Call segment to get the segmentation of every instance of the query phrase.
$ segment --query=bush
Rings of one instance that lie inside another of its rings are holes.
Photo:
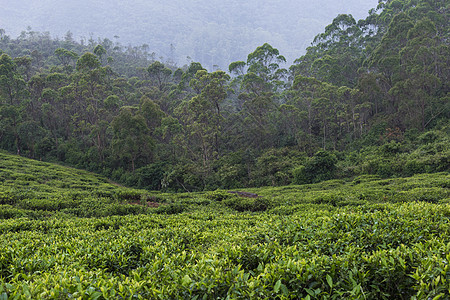
[[[410,160],[408,161],[407,161],[404,167],[404,175],[409,176],[416,174],[424,173],[426,170],[426,165],[424,162],[415,160]]]
[[[380,154],[384,155],[385,156],[389,156],[397,154],[402,152],[402,146],[400,143],[392,141],[390,141],[390,142],[383,145],[380,149]]]
[[[155,209],[155,213],[160,214],[166,214],[170,215],[179,214],[185,211],[186,209],[185,205],[184,205],[180,203],[171,203],[173,204],[163,205],[162,205]]]
[[[315,183],[327,180],[333,179],[336,169],[336,165],[337,161],[336,156],[326,151],[318,151],[313,157],[306,161],[305,165],[297,168],[293,170],[294,183],[298,184],[302,184]]]
[[[294,180],[293,180],[295,184],[305,184],[309,181],[309,177],[307,173],[306,174],[305,166],[299,166],[292,171]]]
[[[215,201],[221,201],[234,196],[229,193],[229,192],[222,190],[215,190],[217,191],[210,192],[206,194],[206,198]]]
[[[345,200],[342,196],[333,194],[325,194],[315,198],[312,202],[315,204],[325,204],[335,206],[337,206],[339,202],[341,202]]]
[[[387,178],[391,177],[395,175],[400,176],[403,171],[403,162],[396,160],[379,157],[369,160],[362,168],[364,173],[372,175],[377,175],[383,178]]]
[[[0,194],[0,204],[7,204],[14,205],[20,198],[15,192],[10,190],[5,190],[7,191],[1,191]]]
[[[254,198],[237,197],[233,197],[225,200],[223,202],[226,206],[240,212],[249,211],[253,212],[264,211],[271,207],[270,202],[262,197]]]
[[[293,180],[291,171],[296,166],[300,165],[304,160],[304,153],[285,147],[286,148],[274,149],[268,149],[258,157],[252,175],[252,179],[251,183],[256,186],[266,186],[270,185],[274,186],[289,185]]]
[[[27,215],[25,211],[21,209],[19,209],[9,205],[0,205],[0,219],[4,219],[17,218],[24,217]]]
[[[138,179],[137,187],[145,189],[150,190],[161,190],[162,186],[161,187],[161,182],[164,176],[164,172],[165,163],[154,163],[138,169],[137,168],[136,172]]]
[[[382,178],[377,175],[361,175],[357,177],[352,181],[352,184],[356,185],[357,184],[363,183],[380,180]]]
[[[131,201],[138,202],[141,200],[142,194],[141,192],[133,190],[125,189],[117,192],[117,197],[119,201]]]
[[[439,138],[439,134],[435,131],[427,131],[419,136],[418,139],[421,145],[422,144],[429,144],[434,142],[438,140]]]

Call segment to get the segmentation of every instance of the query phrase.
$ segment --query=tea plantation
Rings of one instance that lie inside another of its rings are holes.
[[[166,194],[123,188],[91,173],[0,153],[0,299],[394,299],[450,299],[450,176],[447,172],[417,175],[409,178],[381,179],[375,176],[362,176],[349,181],[332,180],[316,184],[268,188],[248,189],[242,194],[219,191],[200,193]]]

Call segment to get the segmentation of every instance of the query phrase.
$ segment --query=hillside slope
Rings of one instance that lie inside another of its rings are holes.
[[[126,204],[126,202],[139,202],[146,191],[133,190],[113,184],[107,179],[92,173],[58,165],[25,158],[0,152],[0,219],[23,216],[35,218],[48,217],[59,212],[69,215],[84,217],[114,215],[132,214],[141,212],[140,207]]]
[[[247,190],[246,197],[239,197],[226,191],[177,194],[148,194],[143,191],[131,190],[110,184],[105,179],[89,173],[0,153],[0,220],[0,236],[0,298],[63,299],[135,299],[254,299],[258,298],[303,299],[322,299],[330,297],[338,299],[419,299],[448,298],[450,235],[450,176],[447,172],[417,175],[409,178],[380,179],[376,176],[361,176],[350,182],[335,180],[315,184],[260,188]],[[122,204],[140,200],[141,205],[151,200],[160,207]]]

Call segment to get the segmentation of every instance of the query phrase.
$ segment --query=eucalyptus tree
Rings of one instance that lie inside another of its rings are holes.
[[[78,54],[73,51],[62,48],[58,48],[55,50],[55,54],[61,63],[66,67],[70,65],[74,66],[76,62],[79,57]]]
[[[120,109],[119,114],[112,120],[111,125],[113,132],[113,137],[111,147],[120,167],[124,167],[130,171],[134,172],[137,166],[143,166],[151,162],[152,156],[152,150],[154,146],[154,142],[150,135],[150,131],[146,123],[146,119],[139,111],[136,107],[125,106]]]
[[[225,122],[223,107],[224,102],[227,97],[227,86],[230,76],[222,71],[217,71],[209,73],[205,70],[198,70],[190,82],[190,88],[198,93],[189,100],[183,103],[177,110],[180,119],[185,128],[186,137],[184,145],[187,155],[197,166],[204,185],[206,181],[207,177],[211,175],[213,163],[221,157],[223,149],[223,133]]]
[[[147,69],[148,74],[151,80],[153,85],[154,85],[161,91],[165,91],[167,88],[168,84],[170,81],[172,73],[172,70],[168,68],[162,63],[158,61],[154,61]]]
[[[363,59],[364,46],[362,42],[362,31],[355,20],[352,15],[341,14],[336,17],[331,24],[326,27],[325,32],[316,36],[311,46],[307,48],[307,53],[295,61],[291,69],[293,76],[298,75],[309,77],[314,77],[322,81],[326,81],[335,85],[345,85],[351,87],[356,84],[358,75],[357,70]]]
[[[4,53],[0,55],[0,93],[2,102],[6,104],[13,105],[18,105],[22,99],[26,96],[26,88],[25,90],[26,82],[18,72],[17,69],[17,65],[12,58],[8,55]]]
[[[277,108],[279,104],[279,94],[284,88],[287,75],[287,70],[280,66],[287,61],[284,56],[280,55],[279,50],[266,43],[248,55],[246,63],[242,62],[235,62],[229,65],[230,72],[238,76],[240,84],[237,107],[241,116],[242,124],[245,134],[243,143],[256,149],[260,149],[275,144],[274,137],[270,135],[274,130],[276,118]]]
[[[18,129],[20,123],[22,119],[26,118],[25,114],[26,100],[28,98],[29,94],[26,88],[26,82],[18,72],[16,62],[8,55],[4,53],[0,55],[0,116],[2,120],[1,124],[3,128],[1,134],[5,142],[2,141],[8,149],[15,149],[19,155],[20,154],[21,144],[21,138]]]

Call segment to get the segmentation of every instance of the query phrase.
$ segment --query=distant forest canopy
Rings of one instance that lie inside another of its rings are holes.
[[[241,59],[256,48],[266,42],[277,47],[290,63],[302,54],[313,38],[320,31],[339,13],[353,14],[356,19],[366,17],[370,8],[377,4],[377,0],[246,0],[198,0],[194,1],[178,0],[159,1],[155,0],[139,1],[92,1],[20,0],[10,1],[0,9],[0,28],[5,29],[7,34],[15,38],[29,25],[33,30],[43,32],[48,31],[62,40],[69,30],[76,41],[83,40],[85,44],[92,38],[105,37],[125,45],[149,45],[147,50],[150,54],[155,53],[156,58],[164,57],[164,61],[170,60],[181,66],[197,60],[209,71],[214,70],[216,65],[225,70],[229,63]]]
[[[198,61],[182,67],[153,59],[143,47],[125,47],[108,39],[90,40],[81,45],[69,34],[61,40],[53,39],[46,33],[27,31],[14,40],[0,29],[0,149],[37,159],[59,162],[100,173],[126,185],[156,190],[183,191],[314,182],[335,178],[349,178],[365,174],[382,177],[401,176],[450,170],[449,28],[448,23],[449,7],[446,1],[430,0],[381,1],[367,18],[358,22],[350,15],[338,15],[288,69],[282,67],[287,60],[278,49],[267,43],[260,45],[245,58],[231,63],[227,72],[219,70],[209,73]]]

